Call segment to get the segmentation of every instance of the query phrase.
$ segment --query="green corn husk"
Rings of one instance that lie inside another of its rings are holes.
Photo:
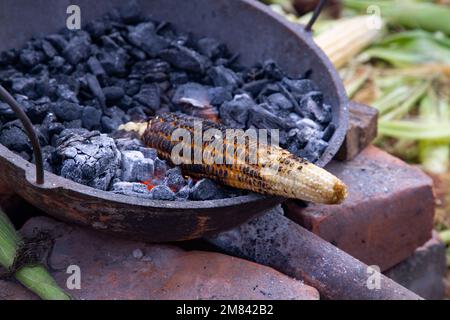
[[[450,35],[450,8],[445,6],[436,4],[402,0],[400,1],[376,1],[354,0],[343,0],[345,7],[356,10],[365,12],[369,6],[376,6],[380,8],[382,17],[387,18],[391,21],[405,27],[412,28],[419,28],[433,32],[440,31]]]
[[[68,295],[60,288],[52,277],[42,265],[37,265],[35,266],[25,266],[19,269],[15,274],[16,279],[26,287],[44,300],[70,300],[70,296]],[[14,262],[18,248],[20,247],[22,241],[7,217],[0,209],[0,265],[7,270],[11,268]]]
[[[450,144],[445,142],[421,141],[419,145],[420,155],[420,159],[424,170],[436,174],[443,174],[448,171],[450,162]],[[419,109],[421,118],[427,121],[437,121],[441,118],[450,120],[449,112],[449,107],[447,104],[440,108],[439,104],[446,104],[442,101],[439,101],[433,91],[430,90],[427,96],[422,101]]]
[[[420,30],[408,31],[395,34],[386,38],[375,46],[365,52],[361,57],[362,60],[379,59],[387,62],[396,67],[406,67],[421,64],[430,64],[430,63],[450,65],[450,39],[442,34],[434,34]]]

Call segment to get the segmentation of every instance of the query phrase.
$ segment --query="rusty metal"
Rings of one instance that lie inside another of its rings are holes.
[[[233,228],[281,202],[284,199],[254,195],[220,200],[192,202],[171,202],[146,200],[119,195],[90,188],[47,172],[44,185],[35,185],[32,165],[0,144],[0,189],[9,189],[40,209],[60,219],[93,227],[97,229],[152,241],[173,241],[191,239]],[[331,63],[304,29],[293,25],[257,1],[249,0],[189,0],[162,0],[138,1],[143,13],[156,20],[172,22],[178,28],[200,35],[213,37],[228,45],[231,51],[240,53],[241,63],[249,65],[272,58],[293,77],[311,72],[311,78],[325,94],[324,101],[333,108],[333,123],[337,129],[331,139],[330,144],[316,165],[324,166],[332,159],[340,147],[346,134],[348,119],[348,102],[341,80]],[[21,46],[33,36],[57,31],[65,27],[66,12],[70,0],[1,0],[0,5],[0,18],[2,25],[0,32],[0,51]],[[84,23],[124,4],[122,0],[78,0]],[[52,15],[48,15],[48,8],[52,8]]]
[[[25,130],[32,145],[35,159],[36,175],[36,184],[44,184],[44,171],[41,146],[38,138],[31,121],[18,103],[9,93],[4,87],[0,85],[0,97],[4,102],[8,104],[22,123]]]
[[[420,300],[419,296],[398,284],[380,273],[375,272],[363,263],[280,214],[282,209],[278,208],[241,226],[234,230],[222,233],[215,237],[209,239],[210,242],[228,253],[251,260],[264,265],[270,266],[319,290],[321,298],[330,299],[371,300]],[[379,285],[374,279],[379,276]]]
[[[320,15],[323,9],[327,2],[327,0],[320,0],[318,4],[315,9],[311,18],[305,27],[305,31],[310,32],[312,32],[312,28],[315,23]]]

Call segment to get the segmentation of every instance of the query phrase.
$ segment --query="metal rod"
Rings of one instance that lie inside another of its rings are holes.
[[[279,207],[233,230],[221,233],[214,237],[207,238],[207,241],[218,247],[227,253],[248,259],[261,264],[272,267],[289,276],[303,281],[307,284],[318,289],[322,298],[328,299],[365,300],[420,300],[419,296],[361,262],[282,215],[283,210]],[[380,286],[372,287],[368,285],[371,278],[378,278]]]
[[[35,159],[36,173],[36,184],[44,184],[44,171],[42,155],[41,147],[37,135],[35,131],[32,123],[17,101],[13,98],[5,88],[0,85],[0,98],[10,106],[17,116],[22,123],[30,141],[32,145]]]
[[[327,0],[320,0],[319,4],[316,7],[310,20],[306,26],[305,25],[305,29],[307,32],[311,32],[314,24],[318,18],[324,7],[327,2]]]

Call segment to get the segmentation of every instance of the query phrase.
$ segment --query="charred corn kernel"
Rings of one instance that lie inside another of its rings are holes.
[[[364,49],[377,40],[382,33],[383,21],[379,16],[374,15],[370,16],[359,16],[345,19],[336,23],[329,29],[319,34],[315,39],[315,41],[320,48],[324,51],[336,68],[340,68],[345,65]]]
[[[185,173],[196,178],[209,178],[225,185],[248,190],[263,194],[280,196],[319,203],[337,204],[343,201],[347,195],[347,188],[339,179],[326,171],[305,160],[298,157],[279,147],[260,143],[254,139],[243,139],[245,145],[239,148],[237,139],[227,140],[229,131],[224,127],[213,122],[185,115],[163,114],[152,119],[147,123],[129,123],[118,128],[121,130],[138,132],[146,145],[157,150],[160,157],[172,163],[177,162]],[[196,134],[194,125],[197,120],[202,122],[201,136],[209,129],[215,129],[221,134],[223,145],[220,150],[223,155],[223,161],[218,163],[214,160],[218,154],[211,147],[211,140],[203,141],[199,145],[194,138],[187,140],[183,139],[172,141],[172,134],[177,129],[185,129],[193,138]],[[174,160],[171,153],[176,146],[180,147],[184,150],[190,150],[191,156],[179,162],[181,157]],[[195,163],[195,151],[200,149],[202,157],[200,163]],[[255,150],[257,161],[249,161],[251,150]]]

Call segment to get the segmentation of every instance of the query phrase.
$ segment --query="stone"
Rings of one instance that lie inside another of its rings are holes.
[[[426,299],[431,300],[440,300],[444,298],[445,290],[444,280],[447,271],[446,262],[446,246],[439,238],[437,233],[433,231],[433,237],[420,247],[416,249],[414,253],[404,261],[389,269],[384,274],[393,280]]]
[[[148,244],[119,238],[56,222],[48,218],[41,217],[29,220],[20,232],[29,236],[45,230],[55,238],[55,244],[49,260],[53,275],[60,286],[65,288],[68,275],[66,271],[68,266],[75,265],[80,267],[82,274],[80,290],[66,290],[72,297],[78,300],[189,300],[226,299],[241,300],[280,299],[285,300],[294,299],[317,300],[319,296],[317,290],[267,267],[240,259],[217,253],[194,251],[185,251],[173,245],[164,245]],[[8,296],[9,299],[26,299],[30,294],[15,287]],[[137,248],[144,254],[140,259],[135,258]],[[0,282],[0,292],[4,292],[5,282]]]
[[[333,162],[326,168],[341,179],[348,186],[349,196],[343,204],[335,205],[304,204],[296,201],[289,201],[285,203],[286,215],[293,220],[356,258],[369,265],[378,265],[383,271],[401,262],[412,254],[414,250],[430,238],[433,226],[434,206],[434,199],[431,179],[419,169],[411,166],[379,149],[372,146],[367,148],[352,161],[345,162]]]

